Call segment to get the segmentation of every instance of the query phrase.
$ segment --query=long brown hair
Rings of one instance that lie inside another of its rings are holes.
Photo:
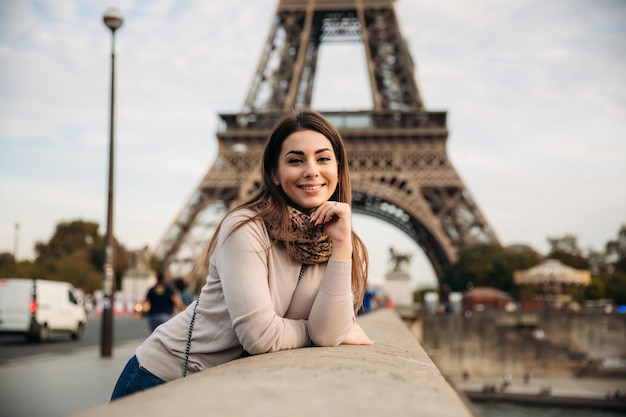
[[[287,137],[296,131],[311,130],[322,134],[330,141],[338,163],[338,185],[330,200],[352,204],[352,195],[347,156],[343,140],[335,127],[319,113],[311,110],[295,110],[280,118],[274,127],[264,149],[262,160],[262,181],[259,190],[247,201],[231,209],[229,213],[239,209],[246,208],[254,210],[257,214],[253,217],[241,223],[237,227],[241,226],[250,221],[265,217],[270,213],[281,213],[279,227],[283,236],[288,234],[290,225],[288,207],[288,199],[281,187],[277,186],[272,179],[272,173],[278,168],[278,159],[282,144]],[[367,283],[369,258],[366,246],[353,229],[352,234],[352,289],[355,299],[355,311],[361,308]],[[217,244],[217,238],[222,222],[220,222],[209,244],[207,252],[207,260],[214,251]],[[291,249],[287,246],[288,255]]]

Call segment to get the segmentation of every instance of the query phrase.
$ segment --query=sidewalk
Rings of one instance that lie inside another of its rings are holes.
[[[0,416],[5,417],[64,417],[70,414],[88,409],[108,402],[116,381],[127,362],[143,339],[114,346],[111,358],[101,358],[99,348],[91,348],[65,355],[48,355],[7,364],[0,367]]]

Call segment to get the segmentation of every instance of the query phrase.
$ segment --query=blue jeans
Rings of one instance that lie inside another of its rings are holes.
[[[166,313],[156,313],[155,314],[151,314],[148,318],[150,330],[153,331],[160,325],[172,318],[172,314]]]
[[[111,401],[158,385],[164,384],[166,382],[147,371],[145,368],[141,367],[135,355],[133,355],[122,372],[116,384],[111,397]]]

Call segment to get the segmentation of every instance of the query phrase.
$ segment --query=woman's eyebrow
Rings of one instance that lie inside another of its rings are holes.
[[[288,154],[304,155],[304,152],[299,150],[290,150],[285,153],[285,156],[290,155]],[[322,148],[315,151],[315,154],[317,154],[325,152],[331,152],[333,151],[329,148]]]

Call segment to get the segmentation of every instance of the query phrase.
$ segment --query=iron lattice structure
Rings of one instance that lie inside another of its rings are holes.
[[[198,289],[204,282],[207,267],[204,253],[217,224],[229,208],[255,191],[260,184],[260,164],[263,146],[277,117],[292,108],[310,108],[319,47],[323,42],[360,42],[364,46],[373,106],[370,111],[322,112],[341,131],[348,152],[353,191],[353,210],[385,221],[406,232],[424,251],[441,281],[444,266],[455,261],[459,249],[474,242],[497,243],[497,238],[446,155],[446,143],[448,135],[445,112],[432,112],[425,109],[414,75],[414,63],[399,28],[393,0],[280,0],[260,61],[241,112],[234,114],[220,114],[221,124],[217,133],[219,155],[157,247],[156,254],[162,259],[165,275],[185,277]]]

